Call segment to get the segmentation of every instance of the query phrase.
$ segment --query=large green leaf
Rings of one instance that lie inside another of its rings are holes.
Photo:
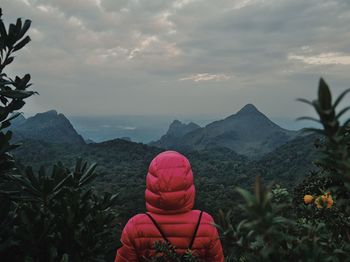
[[[325,81],[321,78],[319,84],[319,89],[318,93],[320,105],[323,110],[333,109],[332,108],[332,97],[328,86]]]
[[[31,41],[31,38],[28,36],[27,36],[17,44],[14,46],[13,51],[14,52],[20,50],[22,48]]]
[[[0,91],[0,95],[2,95],[9,98],[18,99],[22,99],[27,98],[33,95],[34,94],[38,94],[38,93],[34,91],[16,90],[10,90],[6,91]]]
[[[25,21],[22,28],[21,29],[18,35],[19,39],[21,39],[23,37],[30,27],[31,23],[31,20],[25,20]]]

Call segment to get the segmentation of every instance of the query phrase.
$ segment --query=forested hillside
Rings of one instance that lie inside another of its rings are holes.
[[[317,169],[311,162],[317,159],[317,151],[314,145],[316,137],[311,135],[309,136],[299,137],[282,146],[259,160],[252,160],[227,148],[219,147],[213,147],[207,150],[189,150],[179,151],[189,158],[193,168],[197,190],[197,199],[196,204],[198,208],[207,210],[215,214],[220,206],[234,196],[234,187],[241,186],[249,189],[254,182],[255,177],[259,175],[267,182],[273,181],[283,186],[291,188],[299,182],[312,170]],[[116,139],[100,143],[84,144],[56,144],[35,140],[23,140],[21,147],[15,150],[14,154],[18,162],[23,167],[29,165],[38,170],[40,166],[50,169],[56,162],[60,161],[68,166],[73,166],[77,158],[82,158],[86,161],[99,163],[96,170],[99,174],[94,185],[100,191],[107,191],[113,193],[119,193],[121,215],[125,220],[132,214],[145,210],[144,200],[145,180],[149,163],[156,155],[164,150],[159,148],[120,139]]]

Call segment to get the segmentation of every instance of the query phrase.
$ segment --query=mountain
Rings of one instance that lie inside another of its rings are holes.
[[[170,125],[168,130],[166,134],[161,137],[158,141],[149,143],[152,146],[156,146],[162,148],[176,147],[177,145],[181,143],[181,141],[182,137],[191,132],[201,128],[200,126],[192,122],[188,123],[190,124],[185,124],[178,120],[174,120]]]
[[[133,140],[129,137],[122,137],[119,139],[131,142]]]
[[[151,144],[168,149],[207,149],[211,147],[226,147],[240,154],[251,157],[257,157],[263,155],[272,151],[279,146],[296,137],[298,132],[284,129],[274,123],[262,113],[252,104],[247,104],[238,112],[222,120],[213,122],[202,128],[197,128],[190,131],[186,132],[181,136],[177,136],[175,140],[166,136]],[[181,132],[176,133],[181,135]],[[179,124],[176,125],[181,128]]]
[[[96,142],[91,139],[84,139],[84,140],[86,144],[91,144]]]
[[[53,143],[62,143],[85,144],[84,140],[81,135],[78,134],[70,122],[63,114],[59,113],[55,110],[51,110],[43,113],[39,113],[34,116],[27,119],[22,118],[18,117],[11,127],[14,134],[14,140],[33,139]]]
[[[287,142],[264,156],[254,163],[255,166],[263,171],[261,175],[262,178],[267,181],[283,181],[285,187],[286,186],[293,187],[304,179],[305,175],[312,171],[316,171],[320,169],[313,163],[318,159],[321,159],[322,153],[316,149],[316,144],[320,143],[322,137],[317,134],[306,133],[306,134],[298,136],[294,139]]]

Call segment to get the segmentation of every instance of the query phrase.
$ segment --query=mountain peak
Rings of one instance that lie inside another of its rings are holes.
[[[248,104],[246,105],[237,112],[237,114],[246,114],[255,113],[259,113],[259,110],[252,104]]]
[[[196,129],[201,128],[198,125],[192,122],[191,122],[188,124],[182,123],[182,122],[178,120],[174,120],[170,125],[167,133],[168,135],[177,136],[181,136]]]
[[[179,121],[174,121],[168,131],[166,135],[162,136],[160,140],[152,144],[161,148],[174,149],[181,148],[179,149],[200,150],[215,147],[225,147],[238,153],[248,156],[258,156],[270,152],[275,148],[287,142],[295,136],[294,132],[283,129],[274,123],[266,116],[261,112],[252,104],[247,104],[236,113],[225,118],[211,123],[202,128],[193,124],[184,124]]]
[[[39,116],[57,116],[58,114],[58,112],[56,110],[52,109],[53,110],[49,110],[45,112],[39,113],[36,114]]]
[[[61,113],[59,113],[55,110],[50,110],[42,113],[38,113],[24,121],[20,126],[14,126],[13,132],[14,131],[21,137],[39,140],[55,143],[69,143],[84,144],[84,140],[76,131],[68,119]]]
[[[170,124],[174,126],[179,125],[181,125],[184,124],[180,121],[176,119]]]

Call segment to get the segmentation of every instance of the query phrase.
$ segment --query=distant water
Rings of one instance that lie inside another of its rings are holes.
[[[131,138],[132,141],[146,143],[157,140],[166,133],[170,124],[176,119],[177,119],[185,123],[188,123],[192,121],[202,126],[214,121],[215,119],[203,117],[185,117],[185,118],[169,116],[100,116],[96,117],[88,116],[69,116],[68,118],[78,133],[82,135],[86,139],[90,139],[97,142],[118,138],[127,137]]]
[[[104,141],[117,138],[129,137],[132,141],[146,143],[157,140],[166,133],[170,124],[176,119],[177,119],[184,123],[193,122],[201,126],[204,126],[212,122],[221,119],[219,118],[200,116],[186,117],[164,116],[82,116],[70,116],[69,119],[78,133],[82,135],[86,139],[90,139],[96,142]],[[270,119],[283,128],[291,130],[298,130],[304,127],[315,127],[315,123],[304,121],[295,121],[295,119],[279,117],[281,118],[272,118]]]

